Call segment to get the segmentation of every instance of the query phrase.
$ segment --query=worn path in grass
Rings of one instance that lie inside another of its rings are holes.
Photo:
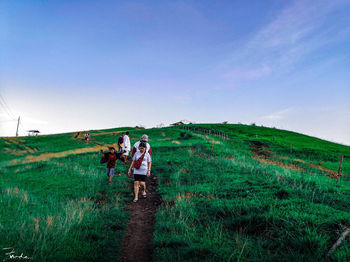
[[[79,148],[77,149],[54,153],[48,152],[37,155],[28,155],[23,159],[15,159],[9,162],[8,166],[10,166],[18,164],[24,164],[37,162],[42,161],[47,161],[54,158],[61,158],[70,155],[82,154],[94,152],[99,152],[99,150],[104,149],[107,147],[102,145],[102,144],[97,143],[93,143],[96,145],[92,147]]]
[[[269,150],[267,146],[258,141],[252,141],[251,144],[251,151],[254,155],[253,159],[254,158],[261,162],[272,165],[279,166],[285,169],[291,169],[297,171],[304,171],[306,170],[302,167],[296,164],[287,163],[283,163],[280,161],[275,160],[271,159],[272,155],[270,150]],[[330,177],[331,179],[340,177],[341,176],[349,177],[349,175],[341,173],[342,174],[338,175],[338,172],[313,163],[310,163],[300,159],[291,158],[283,156],[280,156],[281,159],[290,160],[301,163],[322,171],[326,173],[323,175]]]
[[[131,202],[126,209],[131,212],[130,219],[127,227],[127,231],[123,239],[121,254],[121,261],[129,262],[130,261],[153,261],[153,245],[152,247],[155,218],[158,206],[161,202],[161,198],[157,191],[157,178],[152,175],[146,183],[147,187],[146,190],[147,194],[147,198],[139,197],[139,201],[135,203]]]

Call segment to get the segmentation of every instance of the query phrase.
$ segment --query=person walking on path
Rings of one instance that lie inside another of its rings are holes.
[[[132,154],[132,158],[136,152],[139,152],[139,146],[141,142],[147,143],[146,144],[146,152],[150,154],[152,157],[152,152],[151,147],[148,142],[148,135],[144,134],[141,138],[140,141],[136,142],[133,147],[132,149],[131,156]]]
[[[118,155],[115,151],[115,149],[113,146],[109,146],[109,152],[106,153],[101,149],[102,158],[101,161],[102,164],[107,162],[107,164],[106,173],[109,178],[109,180],[108,184],[111,184],[114,174],[116,160],[119,159],[121,154]]]
[[[123,143],[124,133],[122,133],[120,137],[119,136],[117,144],[118,146],[118,152],[123,152]]]
[[[134,154],[132,162],[129,169],[128,174],[130,177],[133,169],[134,181],[134,192],[135,196],[133,202],[137,202],[138,200],[139,188],[141,184],[142,190],[142,195],[145,199],[146,195],[146,177],[150,177],[152,162],[151,156],[150,154],[146,152],[146,143],[142,141],[139,145],[139,151]]]
[[[90,140],[90,134],[88,133],[86,133],[85,137],[85,141],[89,142]]]
[[[125,164],[126,164],[127,158],[129,154],[130,150],[130,144],[129,131],[127,131],[123,138],[123,152],[124,150],[123,156],[125,160]]]

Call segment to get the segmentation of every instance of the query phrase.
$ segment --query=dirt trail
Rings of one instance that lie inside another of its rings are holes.
[[[38,148],[29,146],[23,143],[24,142],[19,142],[16,138],[12,137],[11,137],[4,138],[4,140],[7,145],[13,145],[17,148],[15,149],[17,150],[9,148],[5,148],[5,152],[10,154],[17,155],[22,155],[30,153],[34,153],[39,152]]]
[[[267,146],[258,141],[251,141],[251,151],[254,155],[253,159],[254,158],[261,162],[268,164],[273,165],[279,166],[283,168],[286,168],[298,171],[305,171],[305,168],[302,167],[296,164],[288,163],[284,163],[281,161],[272,159],[272,154],[270,150],[269,150]],[[291,158],[283,156],[280,156],[281,159],[290,160],[304,164],[322,171],[326,173],[325,175],[331,178],[331,179],[335,178],[339,178],[339,176],[344,176],[348,177],[348,175],[342,174],[338,175],[338,172],[332,170],[309,162],[303,161],[305,160]]]
[[[285,169],[290,169],[296,171],[304,171],[306,170],[298,165],[290,163],[284,163],[281,161],[272,159],[272,153],[268,147],[268,146],[258,141],[251,141],[251,151],[254,155],[254,157],[253,158],[258,160],[259,162],[268,164],[269,165],[273,165],[278,166]]]
[[[131,202],[126,209],[131,212],[131,214],[126,233],[123,240],[121,252],[121,261],[131,262],[149,261],[153,261],[153,246],[152,246],[155,217],[158,205],[161,203],[161,198],[157,191],[157,178],[152,175],[146,183],[147,185],[147,198],[143,199],[140,193],[138,203]]]
[[[28,155],[23,159],[15,159],[9,162],[8,166],[15,165],[21,163],[21,164],[38,162],[41,161],[45,161],[49,160],[53,158],[61,158],[70,155],[80,154],[93,152],[97,152],[101,149],[105,150],[106,146],[101,145],[95,142],[96,146],[92,147],[79,148],[77,149],[60,152],[50,153],[51,152],[44,153],[37,155]]]

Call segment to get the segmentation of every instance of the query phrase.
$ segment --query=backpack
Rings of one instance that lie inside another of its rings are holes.
[[[137,170],[138,169],[140,168],[146,152],[140,156],[139,159],[136,160],[134,166]]]
[[[109,153],[104,153],[104,154],[101,159],[100,162],[100,164],[104,164],[107,163],[108,159],[110,153],[108,152]],[[101,152],[103,152],[102,149]]]
[[[100,161],[100,164],[105,164],[107,162],[107,158],[106,157],[102,157]]]

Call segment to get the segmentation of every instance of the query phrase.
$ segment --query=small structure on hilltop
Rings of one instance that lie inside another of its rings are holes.
[[[181,120],[181,121],[171,124],[171,126],[175,126],[184,125],[191,124],[193,123],[187,120]]]
[[[37,135],[41,132],[38,130],[28,130],[28,136],[39,136]]]
[[[183,125],[185,124],[181,121],[171,124],[171,126],[176,126]]]

